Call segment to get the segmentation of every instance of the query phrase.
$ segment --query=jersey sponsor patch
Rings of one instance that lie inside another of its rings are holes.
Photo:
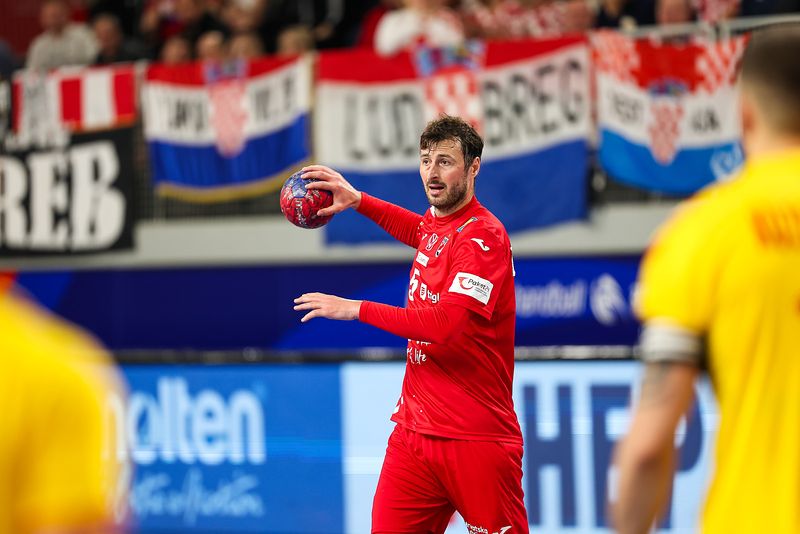
[[[429,260],[428,256],[419,251],[418,252],[416,259],[416,263],[417,262],[423,266],[427,266]]]
[[[494,285],[489,281],[474,274],[462,272],[458,272],[454,278],[448,292],[464,294],[474,298],[483,304],[488,304],[491,294]]]

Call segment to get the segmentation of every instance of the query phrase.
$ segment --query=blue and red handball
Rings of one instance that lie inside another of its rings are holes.
[[[302,172],[298,172],[288,177],[281,190],[280,201],[281,210],[287,220],[298,227],[310,229],[324,226],[333,216],[317,216],[317,212],[321,209],[331,206],[333,202],[333,196],[330,191],[318,189],[307,189],[305,185],[318,180],[302,178]]]

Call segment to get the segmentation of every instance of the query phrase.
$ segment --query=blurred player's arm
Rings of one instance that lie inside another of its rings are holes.
[[[402,308],[374,302],[344,299],[336,296],[319,293],[307,293],[295,299],[295,310],[308,312],[300,321],[305,322],[313,318],[318,317],[340,320],[359,320],[401,337],[425,342],[446,343],[462,326],[471,312],[465,308],[456,304],[441,304],[435,307],[416,309]]]
[[[642,357],[645,367],[640,396],[628,433],[617,448],[614,462],[618,471],[616,500],[611,504],[611,514],[614,527],[621,534],[647,534],[661,515],[669,498],[675,467],[675,450],[674,437],[678,423],[688,410],[694,398],[694,385],[699,373],[700,338],[688,330],[656,322],[647,324],[642,339]]]
[[[418,228],[423,216],[391,203],[379,199],[357,190],[338,172],[328,167],[320,165],[313,165],[302,168],[303,178],[312,178],[320,181],[306,184],[306,189],[323,189],[333,192],[334,202],[330,207],[319,210],[318,215],[322,217],[336,214],[349,208],[355,209],[375,222],[396,239],[409,246],[416,248],[419,243]]]

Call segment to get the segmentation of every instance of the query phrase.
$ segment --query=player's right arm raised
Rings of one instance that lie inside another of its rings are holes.
[[[318,211],[318,216],[323,217],[334,215],[343,211],[349,208],[358,209],[361,202],[362,196],[361,192],[356,190],[340,173],[329,167],[321,165],[310,165],[301,169],[304,178],[312,178],[320,181],[308,183],[305,189],[322,189],[330,191],[333,195],[334,200],[331,206]]]
[[[332,192],[334,197],[332,206],[319,210],[318,215],[323,217],[341,212],[348,208],[353,208],[363,215],[371,219],[397,240],[414,248],[419,245],[419,238],[417,232],[422,216],[404,208],[358,191],[338,172],[328,167],[320,165],[312,165],[302,168],[303,178],[311,178],[319,180],[306,185],[306,189],[324,189]]]

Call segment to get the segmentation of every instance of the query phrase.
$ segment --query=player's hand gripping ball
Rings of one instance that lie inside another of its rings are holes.
[[[318,210],[331,206],[333,202],[333,195],[330,191],[318,189],[306,189],[307,184],[317,180],[302,178],[302,173],[298,172],[289,177],[284,184],[281,191],[280,200],[281,210],[287,220],[299,227],[308,229],[321,227],[331,219],[332,215],[321,217],[317,215]]]

